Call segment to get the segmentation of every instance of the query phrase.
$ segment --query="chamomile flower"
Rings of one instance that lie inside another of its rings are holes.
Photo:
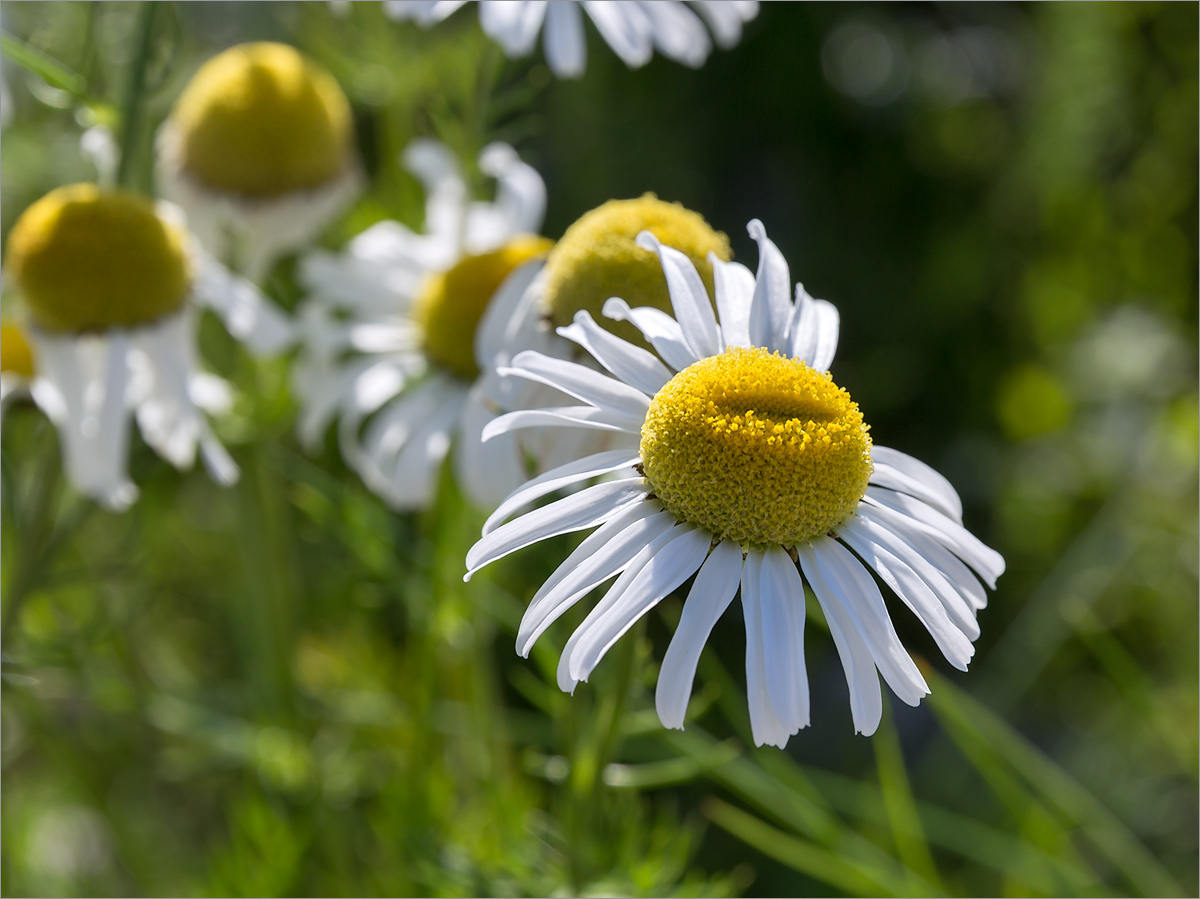
[[[29,387],[33,379],[35,370],[33,352],[23,328],[14,322],[0,322],[0,416],[16,398],[27,396]]]
[[[256,349],[272,352],[290,341],[290,326],[250,284],[229,274],[206,253],[185,228],[179,209],[126,192],[79,184],[56,189],[25,210],[8,235],[5,270],[28,310],[28,333],[5,332],[4,359],[28,381],[33,399],[58,427],[67,473],[80,490],[115,510],[130,505],[138,493],[126,473],[130,414],[134,414],[145,441],[177,468],[191,467],[197,450],[213,478],[224,485],[237,479],[237,467],[211,431],[205,413],[219,413],[229,406],[229,388],[222,380],[199,371],[194,344],[196,304],[208,305],[224,318],[230,331]],[[28,337],[25,351],[17,337]]]
[[[519,407],[521,382],[503,382],[493,368],[509,347],[534,346],[532,334],[521,331],[528,319],[515,313],[534,270],[527,264],[543,256],[553,243],[537,235],[546,206],[542,178],[506,144],[490,144],[480,156],[480,169],[498,180],[495,202],[473,202],[457,161],[444,145],[426,138],[411,144],[403,161],[426,188],[425,230],[420,235],[393,221],[380,222],[356,237],[341,255],[315,251],[301,262],[300,276],[310,295],[299,311],[304,340],[295,372],[296,388],[304,406],[299,424],[301,439],[312,447],[336,418],[343,457],[372,489],[397,509],[424,508],[433,498],[438,472],[457,435],[456,472],[460,486],[478,506],[490,508],[526,478],[523,458],[514,434],[484,448],[479,435],[498,409]]]
[[[640,242],[660,257],[675,315],[612,298],[604,314],[637,327],[655,353],[612,335],[583,311],[560,333],[582,345],[612,375],[529,351],[517,355],[506,373],[554,386],[580,400],[580,405],[554,410],[516,411],[494,421],[484,431],[485,438],[552,418],[580,426],[621,431],[641,438],[637,452],[594,454],[545,473],[513,492],[486,522],[481,540],[467,554],[468,575],[501,557],[552,535],[597,527],[537,591],[520,625],[516,650],[526,656],[537,637],[582,597],[614,576],[616,581],[569,639],[558,665],[558,685],[568,692],[587,677],[619,637],[665,596],[696,574],[660,671],[655,702],[664,726],[682,728],[700,653],[717,620],[741,589],[750,718],[755,742],[781,746],[811,719],[804,656],[805,578],[818,598],[846,673],[855,731],[872,734],[881,720],[882,698],[877,671],[901,700],[915,706],[929,687],[898,639],[872,570],[921,621],[951,664],[965,670],[979,632],[976,616],[987,600],[980,578],[993,587],[1004,560],[962,527],[960,499],[946,479],[913,457],[873,444],[860,409],[826,371],[834,358],[840,318],[832,304],[813,299],[798,285],[792,302],[788,266],[757,220],[748,226],[761,251],[757,276],[739,264],[712,259],[717,315],[693,263],[647,233]],[[519,509],[540,497],[603,475],[608,479],[506,522]]]
[[[511,57],[527,56],[534,50],[539,31],[543,31],[543,50],[550,69],[560,78],[580,77],[586,68],[586,40],[582,15],[585,11],[608,45],[632,69],[648,63],[655,51],[695,69],[704,63],[712,49],[708,28],[719,46],[727,49],[740,42],[743,24],[758,15],[757,0],[698,0],[691,5],[695,12],[680,0],[562,0],[553,3],[542,0],[479,0],[480,27]],[[385,0],[385,8],[394,18],[412,18],[425,26],[440,22],[463,5],[467,0]]]
[[[354,153],[352,119],[348,101],[333,76],[290,46],[274,43],[252,43],[235,46],[213,57],[200,68],[179,97],[158,138],[160,191],[185,210],[193,230],[205,245],[223,259],[236,258],[241,272],[258,281],[280,255],[308,244],[357,194],[362,179]]]

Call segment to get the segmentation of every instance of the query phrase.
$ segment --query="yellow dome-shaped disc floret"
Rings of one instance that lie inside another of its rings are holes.
[[[423,327],[425,351],[431,359],[454,374],[466,380],[473,380],[479,373],[474,354],[474,335],[492,297],[511,272],[524,262],[547,253],[553,245],[552,241],[538,236],[522,235],[493,252],[464,257],[448,271],[428,276],[422,286],[414,307],[414,317]]]
[[[181,166],[188,174],[212,189],[255,197],[270,197],[323,185],[343,171],[350,158],[352,142],[351,114],[348,101],[333,76],[289,46],[275,43],[251,43],[233,47],[210,59],[199,69],[178,100],[171,117],[180,139]]]
[[[0,324],[0,371],[7,372],[26,378],[32,378],[35,372],[33,353],[25,334],[20,327],[8,323]]]
[[[669,312],[671,308],[666,281],[658,255],[636,245],[636,237],[643,229],[652,232],[662,243],[686,254],[698,270],[711,298],[713,291],[712,267],[706,256],[711,252],[726,262],[733,258],[727,235],[714,230],[701,216],[677,203],[667,203],[648,193],[635,200],[612,200],[587,213],[570,226],[547,259],[545,289],[551,318],[556,327],[571,324],[577,311],[587,311],[602,326],[618,336],[644,346],[640,332],[627,322],[616,322],[602,315],[602,307],[609,297],[622,297],[633,307],[650,306]]]
[[[49,331],[68,332],[100,331],[146,325],[178,309],[190,293],[191,273],[185,252],[183,234],[158,216],[151,200],[125,191],[102,190],[89,183],[58,188],[29,207],[16,222],[8,238],[6,268],[28,304],[34,324]]]
[[[660,502],[680,520],[704,527],[718,537],[746,544],[792,546],[812,539],[850,518],[865,492],[872,469],[868,430],[855,403],[829,377],[802,362],[759,348],[732,348],[719,355],[703,359],[680,372],[653,397],[641,433],[641,456],[644,473]]]

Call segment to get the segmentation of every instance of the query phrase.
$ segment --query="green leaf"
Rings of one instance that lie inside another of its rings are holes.
[[[42,52],[7,34],[0,34],[0,52],[16,64],[38,76],[52,86],[69,93],[77,98],[85,98],[87,90],[86,80],[80,75]]]

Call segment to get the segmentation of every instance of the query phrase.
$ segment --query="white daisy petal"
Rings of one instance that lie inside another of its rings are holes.
[[[649,406],[649,398],[643,392],[620,381],[576,363],[552,358],[535,351],[525,351],[515,356],[510,366],[499,369],[501,375],[515,375],[543,383],[600,409],[638,420],[642,419]]]
[[[708,258],[713,268],[716,301],[723,341],[726,346],[747,348],[751,346],[749,327],[750,312],[755,289],[754,275],[744,265],[734,262],[725,262],[710,252]]]
[[[796,301],[789,331],[790,355],[802,360],[818,371],[828,371],[835,356],[839,335],[840,317],[836,307],[826,301],[813,299],[804,289],[802,285],[796,284]]]
[[[758,244],[760,257],[750,315],[749,327],[752,344],[774,351],[787,352],[787,330],[792,311],[789,265],[774,243],[768,238],[764,226],[755,218],[747,226],[748,233]]]
[[[484,442],[522,428],[544,427],[582,427],[635,434],[639,432],[641,423],[627,417],[617,415],[589,406],[569,406],[515,411],[498,416],[483,428],[481,436]]]
[[[555,491],[601,475],[625,469],[631,469],[630,477],[635,476],[631,468],[638,462],[638,457],[624,450],[618,450],[591,455],[558,467],[528,481],[507,496],[483,524],[482,533],[487,534],[494,530],[506,519],[523,506]]]
[[[642,9],[635,3],[616,2],[612,0],[584,0],[583,6],[607,44],[631,68],[638,68],[646,64],[653,55],[653,37],[650,22]],[[576,4],[568,3],[562,6],[573,6]]]
[[[602,365],[616,377],[651,397],[671,379],[671,373],[660,361],[647,351],[613,335],[596,324],[587,311],[576,312],[572,325],[557,329],[557,333],[583,347]]]
[[[502,46],[507,55],[520,57],[532,52],[547,12],[545,0],[522,0],[522,2],[496,3],[481,3],[479,10],[480,24],[484,32]]]
[[[858,510],[857,517],[865,528],[877,542],[910,567],[927,585],[935,594],[955,626],[973,641],[979,637],[980,629],[973,610],[963,597],[929,561],[910,543],[889,528],[886,519],[879,515],[873,507],[865,505]]]
[[[194,286],[194,298],[214,311],[220,317],[231,334],[260,355],[273,355],[285,351],[295,340],[295,330],[285,313],[266,297],[248,280],[232,273],[196,246],[192,254],[197,261],[198,271]]]
[[[742,573],[743,557],[741,548],[735,541],[719,542],[712,550],[702,566],[684,604],[682,615],[662,662],[656,689],[656,707],[660,720],[665,727],[682,729],[700,655],[717,621],[729,606],[737,592]]]
[[[797,550],[804,572],[822,608],[845,672],[850,695],[851,710],[856,733],[874,734],[882,717],[882,696],[876,667],[871,652],[850,611],[826,582],[816,560],[811,546],[802,543]]]
[[[962,526],[933,507],[919,499],[890,490],[868,486],[864,501],[888,508],[901,515],[912,528],[926,532],[943,543],[979,574],[989,586],[994,589],[996,580],[1005,570],[1005,562],[1000,554],[986,545]]]
[[[712,42],[702,20],[679,0],[654,0],[638,4],[650,20],[656,47],[663,55],[694,68],[702,66],[712,49]]]
[[[596,526],[624,507],[643,500],[648,492],[643,482],[638,479],[600,483],[525,514],[482,537],[469,551],[466,559],[468,571],[466,579],[479,568],[512,552],[551,536]]]
[[[918,618],[930,633],[945,657],[956,667],[965,670],[974,653],[974,648],[970,641],[950,619],[938,598],[921,577],[886,547],[880,544],[856,516],[835,529],[838,536],[851,546],[892,589]]]
[[[526,294],[531,284],[544,268],[545,259],[535,259],[514,269],[493,295],[476,329],[474,343],[476,364],[483,370],[508,361],[505,355],[513,346],[521,346],[519,331],[527,317],[523,310]]]
[[[577,601],[605,581],[622,572],[645,546],[675,526],[673,517],[652,500],[627,507],[611,518],[586,539],[556,570],[533,597],[522,619],[516,645],[518,654],[527,657],[535,641],[545,630]]]
[[[485,402],[489,379],[499,379],[496,372],[486,372],[469,390],[458,424],[458,436],[455,446],[455,473],[458,484],[471,502],[481,509],[493,508],[512,492],[520,487],[526,476],[523,451],[515,434],[502,435],[485,445],[481,437],[483,428],[497,416]]]
[[[660,310],[650,307],[631,308],[625,300],[615,297],[607,300],[601,310],[606,317],[620,321],[628,321],[640,330],[665,362],[676,371],[680,371],[699,360],[685,341],[679,324],[668,315]]]
[[[598,663],[622,635],[651,608],[695,573],[704,561],[711,543],[711,534],[704,530],[679,527],[670,542],[664,544],[640,569],[616,601],[601,613],[596,610],[582,623],[576,633],[579,638],[570,657],[569,669],[572,679],[585,682]]]
[[[840,605],[846,612],[869,649],[874,663],[895,694],[906,703],[915,706],[929,690],[923,677],[898,637],[877,584],[860,560],[837,541],[828,537],[820,537],[810,543],[796,546],[800,561],[822,605]]]
[[[696,268],[688,257],[676,249],[664,246],[650,231],[642,231],[636,241],[639,247],[657,253],[660,259],[676,319],[685,339],[696,358],[704,358],[721,352],[720,334],[710,298]]]
[[[744,22],[754,18],[758,12],[758,0],[693,0],[693,5],[699,14],[704,18],[712,32],[716,44],[723,49],[728,49],[734,46],[741,40]]]
[[[909,455],[891,448],[875,445],[870,450],[875,469],[870,483],[909,494],[935,507],[958,523],[962,523],[962,503],[955,489],[947,479],[929,465]]]
[[[550,3],[546,11],[543,49],[547,63],[554,74],[561,78],[573,78],[581,76],[586,66],[586,41],[582,17],[578,8],[574,3]]]
[[[749,574],[747,583],[759,592],[763,626],[764,666],[767,678],[768,693],[774,705],[778,719],[791,734],[809,724],[809,690],[804,660],[803,637],[805,614],[803,583],[796,565],[784,550],[776,546],[762,552],[760,570]]]
[[[783,749],[792,733],[778,718],[768,688],[768,673],[764,661],[765,655],[761,593],[758,588],[765,553],[751,549],[747,554],[742,574],[741,592],[743,613],[746,630],[746,659],[747,697],[753,738],[757,746],[773,745]]]

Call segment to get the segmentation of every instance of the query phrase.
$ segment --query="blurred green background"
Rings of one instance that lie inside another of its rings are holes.
[[[386,20],[378,4],[163,3],[157,13],[137,173],[152,187],[152,132],[191,73],[213,52],[249,39],[290,41],[331,68],[350,97],[372,189],[323,239],[332,248],[383,216],[419,226],[423,196],[395,159],[412,135],[436,134],[470,160],[490,139],[508,139],[547,179],[549,237],[604,200],[651,191],[704,213],[751,266],[757,258],[744,223],[759,217],[809,291],[840,306],[843,332],[833,374],[862,407],[876,441],[910,452],[944,472],[964,495],[967,525],[1007,557],[969,674],[952,671],[914,620],[890,601],[904,643],[926,662],[933,694],[916,710],[896,703],[875,738],[853,737],[844,677],[829,635],[814,627],[806,645],[815,716],[785,751],[752,748],[745,705],[741,620],[726,614],[705,651],[687,731],[663,731],[652,711],[652,684],[681,601],[673,598],[570,698],[554,687],[553,664],[580,612],[552,628],[526,662],[511,647],[526,600],[572,544],[565,537],[526,551],[463,586],[461,561],[481,522],[445,478],[434,511],[394,516],[343,467],[332,441],[320,458],[298,450],[286,361],[251,362],[212,320],[201,331],[207,363],[242,390],[235,414],[217,426],[244,471],[240,485],[223,491],[199,473],[181,474],[136,442],[130,465],[143,496],[126,514],[107,514],[60,485],[55,432],[32,405],[10,409],[3,430],[2,890],[8,895],[749,894],[1196,895],[1198,824],[1197,5],[1193,4],[884,5],[765,3],[740,44],[694,71],[662,58],[629,72],[589,27],[588,71],[580,81],[555,81],[540,59],[505,60],[467,8],[430,31]],[[137,3],[3,3],[4,30],[86,78],[86,104],[4,60],[14,110],[0,146],[3,234],[27,205],[57,185],[96,177],[79,150],[81,128],[114,119],[136,44]],[[288,259],[264,287],[287,308],[299,298]],[[623,679],[621,653],[636,653],[636,676]]]

